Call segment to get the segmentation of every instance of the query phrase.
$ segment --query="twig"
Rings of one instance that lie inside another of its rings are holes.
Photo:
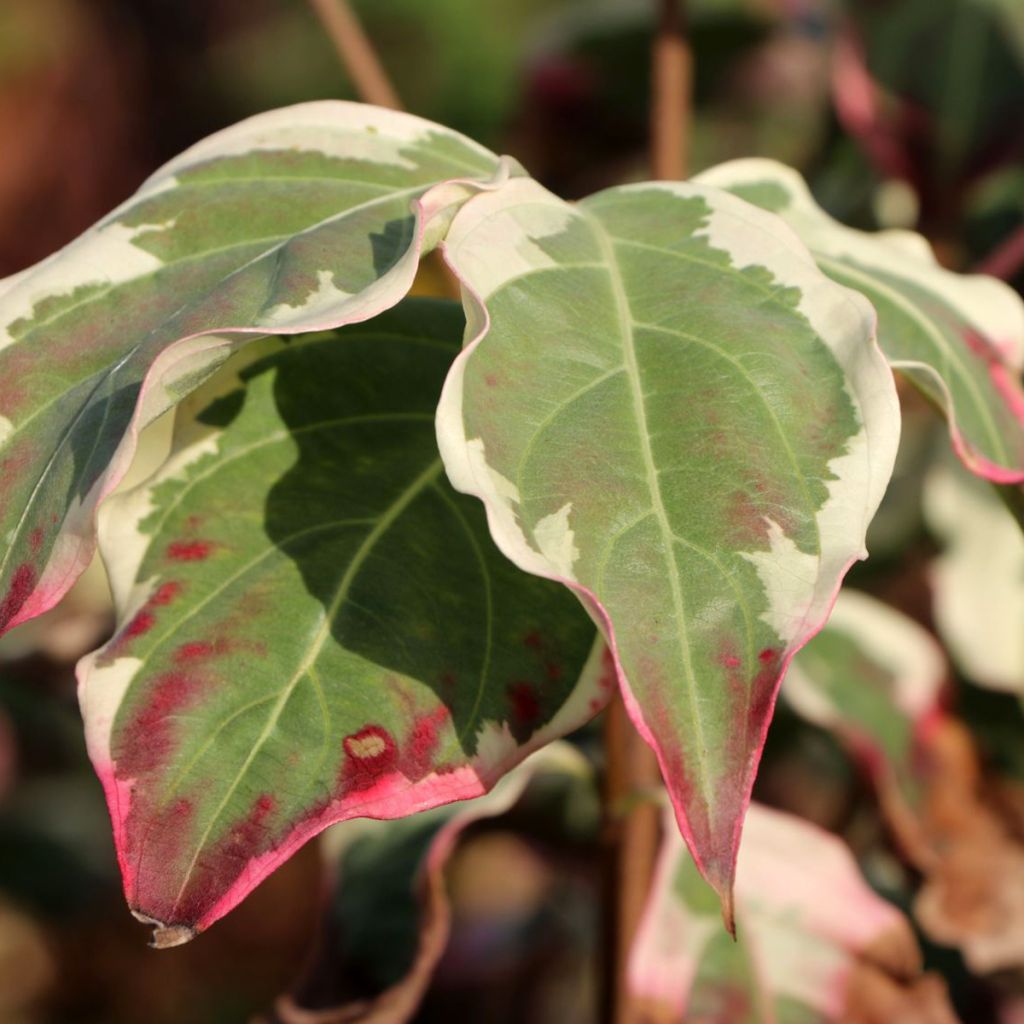
[[[396,110],[402,109],[402,104],[375,51],[350,6],[346,0],[309,0],[310,4],[333,43],[360,99],[365,102]]]
[[[606,758],[605,793],[605,840],[607,856],[605,907],[607,918],[605,926],[605,991],[604,1019],[611,1024],[636,1024],[637,1010],[627,982],[629,958],[647,899],[655,864],[659,839],[659,817],[657,805],[642,796],[659,785],[660,776],[653,753],[639,735],[629,718],[621,697],[617,695],[606,711],[604,738]]]
[[[658,25],[652,52],[651,158],[653,176],[660,180],[682,180],[688,173],[692,78],[692,52],[689,44],[684,0],[658,0]]]

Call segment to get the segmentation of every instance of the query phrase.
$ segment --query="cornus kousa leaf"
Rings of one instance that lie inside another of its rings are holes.
[[[120,621],[113,639],[78,667],[89,753],[105,787],[127,899],[136,916],[157,924],[156,945],[184,942],[228,911],[303,842],[330,823],[359,816],[391,818],[482,793],[532,750],[587,720],[604,703],[600,652],[590,657],[594,629],[568,593],[521,573],[493,548],[479,504],[455,493],[445,479],[432,429],[434,405],[464,323],[455,303],[413,300],[365,326],[254,345],[244,367],[228,367],[204,395],[186,404],[197,416],[179,429],[174,454],[148,485],[108,501],[100,516],[100,545],[112,582]]]
[[[947,677],[945,658],[933,637],[915,622],[874,598],[856,591],[842,590],[827,626],[795,658],[783,687],[783,694],[798,712],[811,721],[836,733],[871,773],[891,822],[906,835],[913,816],[919,813],[922,790],[921,764],[930,732],[942,716],[939,698]]]
[[[492,534],[503,551],[524,570],[564,582],[578,595],[607,636],[630,715],[657,753],[681,828],[704,875],[727,899],[741,824],[780,678],[793,654],[824,622],[844,572],[864,551],[864,533],[891,472],[900,421],[891,375],[872,339],[873,314],[864,298],[827,280],[783,222],[723,192],[693,184],[649,184],[610,189],[573,207],[531,181],[518,179],[461,207],[443,246],[469,296],[471,341],[449,373],[438,414],[438,437],[454,486],[485,501]]]
[[[924,513],[931,529],[945,542],[945,548],[930,568],[935,621],[954,659],[970,679],[983,686],[1024,696],[1024,536],[995,493],[971,480],[956,465],[938,464],[929,471],[924,492]]]
[[[875,1024],[882,1021],[919,1021],[923,1024],[956,1024],[942,985],[938,978],[920,975],[920,954],[910,927],[899,911],[876,896],[861,878],[852,855],[839,839],[797,818],[752,804],[740,853],[736,882],[737,942],[725,933],[691,858],[672,828],[667,831],[652,891],[630,960],[629,983],[644,1003],[645,1020],[675,1024],[681,1020],[714,1024]]]
[[[499,171],[497,157],[457,134],[414,117],[350,103],[319,102],[260,115],[204,140],[149,178],[135,196],[63,251],[0,285],[0,538],[0,632],[48,609],[64,594],[92,555],[94,508],[123,475],[140,428],[202,381],[247,335],[318,330],[366,319],[395,304],[409,290],[430,223],[442,227],[446,210],[467,193],[457,180],[485,180]],[[428,186],[450,179],[429,210],[415,200]]]
[[[879,317],[879,341],[892,366],[900,371],[946,413],[953,447],[966,466],[974,473],[1001,484],[1024,481],[1024,394],[1020,377],[1024,361],[1024,305],[1013,290],[993,277],[957,275],[940,267],[925,239],[909,231],[884,231],[873,235],[841,226],[818,207],[801,177],[794,171],[770,160],[752,159],[727,163],[701,174],[697,180],[726,189],[782,217],[811,249],[819,265],[830,277],[865,294],[875,306]]]

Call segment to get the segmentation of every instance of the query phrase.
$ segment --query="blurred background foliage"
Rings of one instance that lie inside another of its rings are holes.
[[[801,169],[830,213],[860,228],[912,227],[929,237],[944,262],[960,271],[982,265],[1024,286],[1019,239],[1024,221],[1024,7],[1023,0],[689,0],[690,31],[696,66],[692,171],[745,154],[776,157]],[[114,1024],[242,1021],[265,1009],[300,976],[317,935],[330,879],[312,843],[213,931],[189,946],[156,955],[125,911],[101,793],[87,763],[74,694],[74,661],[105,638],[112,621],[102,570],[94,566],[62,607],[0,641],[0,1022]],[[24,268],[69,241],[131,192],[158,165],[210,131],[267,108],[318,98],[354,96],[332,46],[304,0],[0,0],[0,278]],[[500,5],[451,0],[363,0],[354,4],[407,108],[517,156],[544,184],[570,198],[646,175],[651,0],[505,0]],[[601,879],[595,852],[600,813],[578,791],[572,799],[551,787],[536,789],[511,814],[468,829],[449,871],[456,929],[419,1019],[579,1024],[596,1020]],[[907,906],[913,875],[890,851],[870,788],[833,739],[781,708],[771,733],[757,796],[845,835],[878,890]],[[927,565],[938,549],[920,514],[923,468],[943,437],[929,408],[905,394],[905,436],[898,474],[872,534],[872,560],[853,579],[931,627]],[[990,693],[960,679],[950,699],[975,733],[998,799],[1007,801],[1024,833],[1024,725],[1016,695]],[[1008,1021],[1007,993],[1024,991],[1018,978],[975,979],[952,950],[927,947],[928,964],[944,974],[964,1022]],[[167,451],[167,423],[151,431],[133,478],[143,477]],[[599,760],[598,730],[592,727],[575,741]],[[345,970],[369,971],[362,948]]]

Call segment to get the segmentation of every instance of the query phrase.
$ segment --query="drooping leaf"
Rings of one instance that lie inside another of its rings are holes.
[[[323,846],[336,882],[317,956],[295,994],[277,1000],[277,1015],[282,1021],[299,1020],[314,1013],[319,1024],[399,1024],[412,1018],[450,937],[451,913],[445,881],[445,869],[466,827],[480,820],[501,815],[515,804],[525,787],[538,777],[587,779],[591,771],[584,758],[571,746],[556,742],[543,748],[499,782],[492,792],[480,798],[427,811],[405,819],[384,822],[349,821],[327,832]]]
[[[87,563],[94,547],[93,511],[124,473],[140,429],[203,380],[247,335],[318,330],[366,319],[397,302],[410,289],[430,219],[444,211],[412,206],[424,189],[443,180],[490,178],[499,166],[496,156],[451,131],[413,117],[351,103],[319,102],[258,115],[199,143],[154,174],[137,194],[66,249],[0,285],[0,537],[0,632],[45,611],[61,598]],[[442,206],[457,202],[462,193],[456,185],[433,194]]]
[[[482,498],[497,545],[521,568],[569,585],[605,631],[632,719],[657,752],[684,836],[706,876],[727,899],[742,819],[779,682],[792,654],[822,625],[848,564],[864,555],[864,532],[892,469],[900,421],[891,375],[871,337],[873,315],[863,298],[827,280],[783,223],[726,193],[694,185],[652,184],[610,189],[572,207],[532,182],[519,179],[468,202],[456,216],[443,247],[470,300],[470,341],[450,372],[438,412],[438,436],[449,477],[458,489]]]
[[[586,617],[561,587],[523,575],[493,548],[478,503],[456,494],[445,480],[431,424],[437,396],[464,324],[456,303],[410,300],[365,326],[254,345],[245,364],[214,380],[208,390],[182,407],[199,411],[178,430],[175,454],[148,485],[110,500],[101,512],[100,545],[114,588],[120,626],[110,642],[79,665],[80,690],[90,755],[106,790],[127,898],[136,915],[156,923],[158,946],[184,941],[223,915],[307,839],[332,822],[359,816],[391,818],[482,793],[527,753],[583,722],[600,708],[612,681],[598,682],[602,661]]]
[[[979,756],[969,731],[940,707],[939,692],[946,674],[944,660],[931,635],[894,610],[865,595],[843,591],[827,627],[795,659],[783,691],[801,714],[836,733],[854,756],[866,764],[874,781],[885,820],[902,851],[925,878],[915,901],[915,917],[930,936],[940,943],[960,946],[974,969],[982,972],[1024,964],[1024,849],[986,794]]]
[[[831,219],[816,203],[798,173],[772,161],[756,159],[726,163],[699,176],[697,181],[724,188],[782,217],[811,250],[822,270],[837,281],[865,294],[877,308],[879,341],[892,366],[904,374],[946,414],[953,446],[966,466],[980,476],[1003,484],[1024,481],[1024,391],[1019,380],[1024,362],[1024,302],[1006,285],[991,277],[957,275],[940,267],[923,237],[903,230],[870,234],[850,229]]]
[[[924,493],[925,516],[931,528],[945,543],[945,549],[932,564],[930,572],[936,625],[957,664],[974,682],[989,688],[1008,691],[1024,697],[1024,536],[995,493],[966,477],[955,465],[938,464],[929,472]]]
[[[782,689],[786,699],[807,719],[838,734],[873,777],[891,822],[904,833],[913,827],[913,818],[921,809],[923,779],[921,770],[922,750],[931,727],[942,714],[938,700],[948,673],[942,652],[931,634],[901,613],[864,593],[843,589],[827,625],[795,658]]]
[[[899,911],[875,895],[862,878],[848,849],[839,839],[798,818],[752,804],[749,810],[736,876],[737,942],[725,933],[718,918],[717,907],[674,829],[668,828],[648,905],[631,955],[628,981],[635,994],[644,1000],[645,1019],[660,1024],[868,1024],[879,1021],[919,1021],[923,1024],[951,1024],[955,1021],[940,979],[920,975],[920,955],[911,929]]]

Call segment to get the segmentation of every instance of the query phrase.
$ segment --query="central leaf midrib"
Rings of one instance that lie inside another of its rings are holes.
[[[670,525],[662,496],[659,477],[650,442],[646,406],[642,390],[629,302],[619,270],[612,240],[597,217],[590,215],[588,219],[606,261],[613,299],[618,317],[627,377],[640,432],[640,445],[653,509],[670,562],[669,582],[678,625],[679,647],[687,682],[686,690],[697,747],[699,767],[699,785],[710,813],[713,803],[706,757],[707,751],[703,725],[696,699],[696,677],[690,653],[685,605],[680,584],[680,573],[675,550],[675,537]]]
[[[438,458],[433,460],[385,510],[360,544],[346,568],[335,594],[325,612],[321,623],[312,639],[305,657],[282,690],[263,729],[208,823],[185,872],[172,912],[176,910],[191,878],[199,857],[206,846],[212,832],[248,770],[272,734],[283,711],[299,683],[316,661],[329,636],[332,625],[363,565],[377,543],[418,495],[433,483],[443,470],[442,461]]]

